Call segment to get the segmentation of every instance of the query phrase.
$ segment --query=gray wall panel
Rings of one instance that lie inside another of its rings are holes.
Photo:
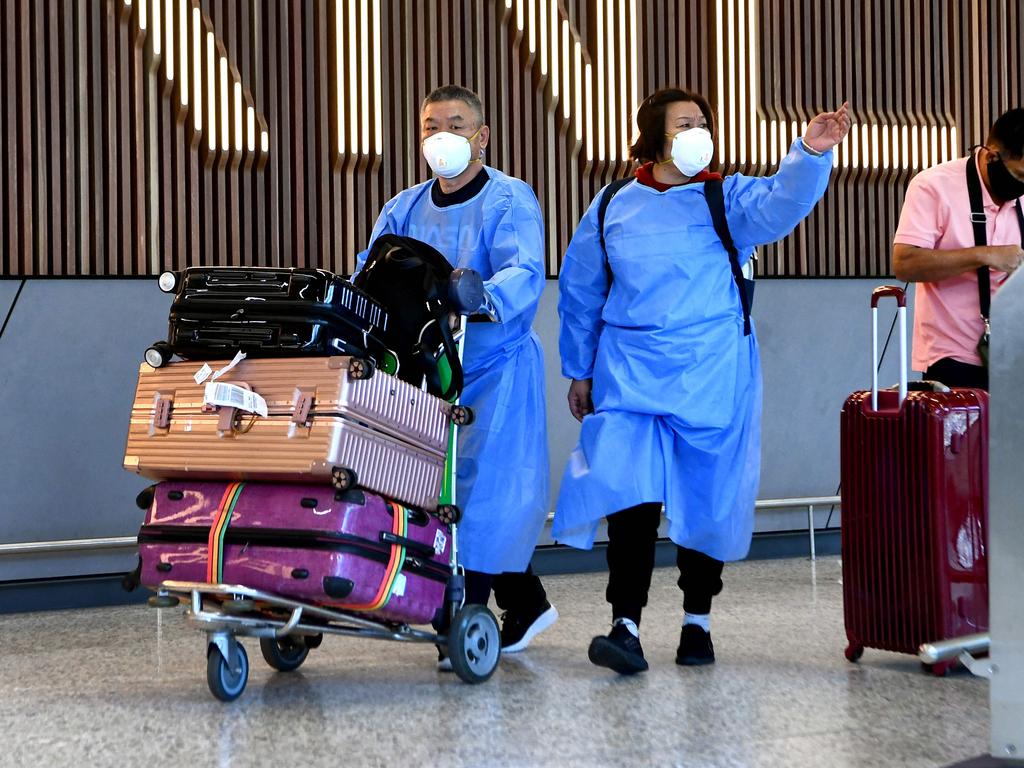
[[[29,281],[0,346],[0,422],[8,429],[0,467],[0,542],[85,537],[134,535],[141,518],[132,498],[146,482],[123,471],[120,465],[138,363],[146,345],[165,334],[168,300],[151,281],[61,281]],[[868,384],[870,350],[868,297],[877,280],[768,280],[758,283],[755,309],[765,377],[764,456],[761,498],[833,494],[838,483],[838,414],[846,394]],[[557,346],[557,282],[548,281],[535,325],[545,350],[553,502],[565,463],[578,437],[578,427],[566,407],[567,382],[561,377]],[[131,564],[131,557],[124,552],[113,555],[90,553],[32,558],[0,558],[0,580],[113,571]],[[796,511],[760,514],[758,531],[800,527],[805,517]],[[880,379],[883,384],[897,380],[895,337]],[[18,284],[0,282],[0,308],[5,289]],[[821,510],[818,524],[823,525],[828,510]]]
[[[41,280],[27,282],[0,345],[0,420],[7,434],[0,470],[0,542],[131,535],[141,519],[132,499],[146,482],[120,468],[138,365],[146,345],[165,335],[168,298],[157,289],[154,281],[95,281]],[[75,573],[107,569],[107,558],[79,557],[49,557],[37,562],[34,558],[0,559],[0,579],[58,575],[70,566]]]
[[[0,281],[0,327],[5,319],[20,285],[21,280],[13,280],[5,279]]]

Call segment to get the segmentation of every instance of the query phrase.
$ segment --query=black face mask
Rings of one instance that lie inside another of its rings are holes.
[[[1010,173],[1002,159],[995,153],[995,158],[989,160],[987,165],[988,185],[992,194],[1003,201],[1009,201],[1014,200],[1024,195],[1024,182],[1016,178]]]

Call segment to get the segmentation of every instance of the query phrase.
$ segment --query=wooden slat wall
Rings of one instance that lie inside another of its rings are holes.
[[[907,182],[917,169],[963,154],[1001,112],[1024,101],[1024,54],[1021,5],[995,0],[504,0],[0,0],[0,267],[4,276],[140,276],[192,264],[316,265],[349,272],[383,203],[402,188],[429,178],[418,148],[418,104],[433,87],[452,81],[479,91],[493,132],[487,162],[532,184],[548,221],[548,270],[553,276],[576,223],[601,185],[632,170],[624,154],[634,135],[633,112],[642,97],[660,87],[679,84],[706,93],[720,118],[719,145],[722,170],[767,175],[812,114],[848,99],[854,108],[856,131],[837,154],[837,172],[824,202],[790,239],[762,250],[758,271],[767,276],[875,276],[889,273],[889,247]]]

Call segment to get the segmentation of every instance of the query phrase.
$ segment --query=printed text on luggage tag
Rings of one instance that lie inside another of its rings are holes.
[[[263,397],[250,390],[234,384],[219,382],[211,382],[205,385],[204,396],[204,403],[208,405],[233,408],[250,413],[255,413],[266,418],[268,414],[267,404]]]

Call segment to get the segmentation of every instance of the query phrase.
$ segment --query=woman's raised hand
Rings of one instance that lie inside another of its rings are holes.
[[[821,113],[814,117],[808,125],[803,137],[804,145],[817,152],[823,153],[831,149],[842,141],[850,131],[851,123],[848,111],[848,103],[844,102],[842,106],[834,112],[827,112]]]

